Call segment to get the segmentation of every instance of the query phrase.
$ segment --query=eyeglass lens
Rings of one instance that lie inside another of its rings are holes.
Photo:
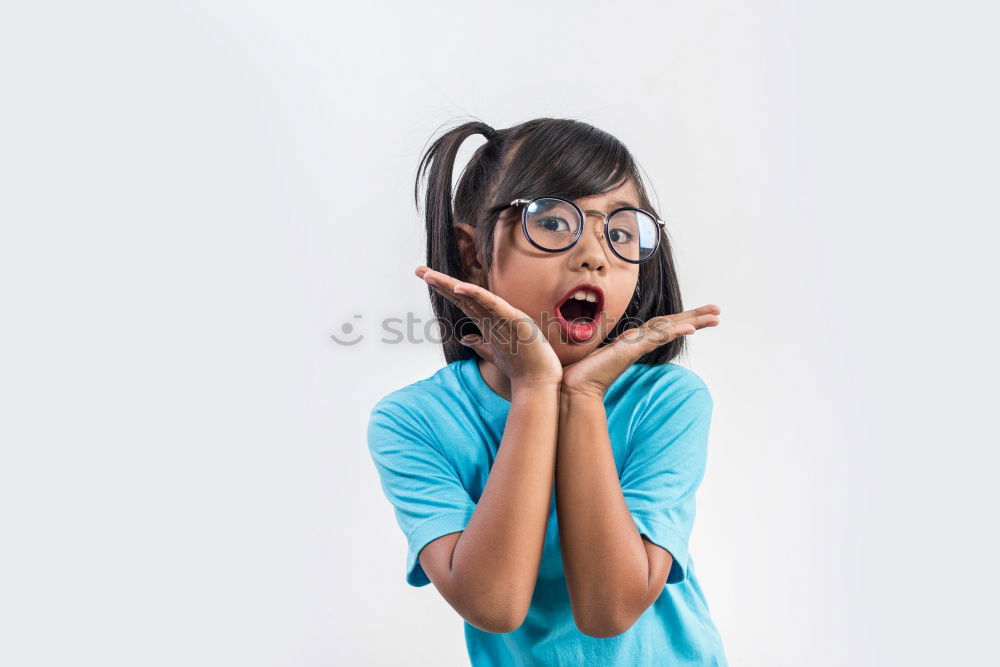
[[[578,210],[568,202],[551,198],[540,198],[532,201],[525,209],[525,229],[531,241],[538,246],[551,251],[565,250],[572,246],[582,234],[583,221]],[[658,226],[650,215],[637,210],[625,209],[615,213],[608,221],[608,242],[613,251],[622,258],[634,262],[644,261],[652,255],[658,243]]]

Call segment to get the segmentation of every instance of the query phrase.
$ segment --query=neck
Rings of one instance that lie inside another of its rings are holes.
[[[512,392],[509,378],[494,365],[482,358],[478,358],[478,367],[481,375],[488,386],[497,394],[509,402],[512,400]]]

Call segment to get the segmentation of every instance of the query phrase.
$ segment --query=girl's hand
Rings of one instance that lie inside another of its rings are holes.
[[[498,296],[479,286],[458,280],[444,273],[421,266],[416,269],[416,275],[424,280],[438,293],[451,301],[476,324],[485,338],[475,335],[464,337],[461,341],[498,368],[508,377],[512,388],[539,385],[560,385],[562,378],[562,364],[543,333],[533,319]]]
[[[711,304],[681,313],[662,316],[651,319],[640,326],[623,331],[612,344],[597,349],[586,357],[564,368],[561,391],[565,394],[583,394],[602,399],[609,386],[630,366],[644,354],[672,341],[678,336],[692,334],[698,329],[719,325],[720,307]]]

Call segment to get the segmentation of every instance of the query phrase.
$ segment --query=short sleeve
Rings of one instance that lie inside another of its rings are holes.
[[[406,406],[382,399],[371,412],[367,433],[369,450],[380,478],[383,492],[393,506],[397,522],[407,539],[406,582],[415,587],[427,585],[430,581],[420,564],[418,557],[420,550],[430,542],[444,535],[464,530],[477,505],[462,484],[454,467],[436,447],[436,443],[421,426],[421,421]]]
[[[666,583],[680,583],[686,578],[688,569],[688,543],[695,515],[695,493],[704,475],[707,452],[707,442],[713,406],[712,398],[707,388],[701,387],[673,397],[652,400],[633,431],[630,448],[620,480],[625,501],[640,533],[672,554],[673,562]]]

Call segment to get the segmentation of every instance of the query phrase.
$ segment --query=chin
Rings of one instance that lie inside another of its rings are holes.
[[[595,335],[594,339],[584,343],[568,343],[556,342],[554,346],[556,354],[563,366],[571,365],[587,356],[597,348],[600,341]]]

